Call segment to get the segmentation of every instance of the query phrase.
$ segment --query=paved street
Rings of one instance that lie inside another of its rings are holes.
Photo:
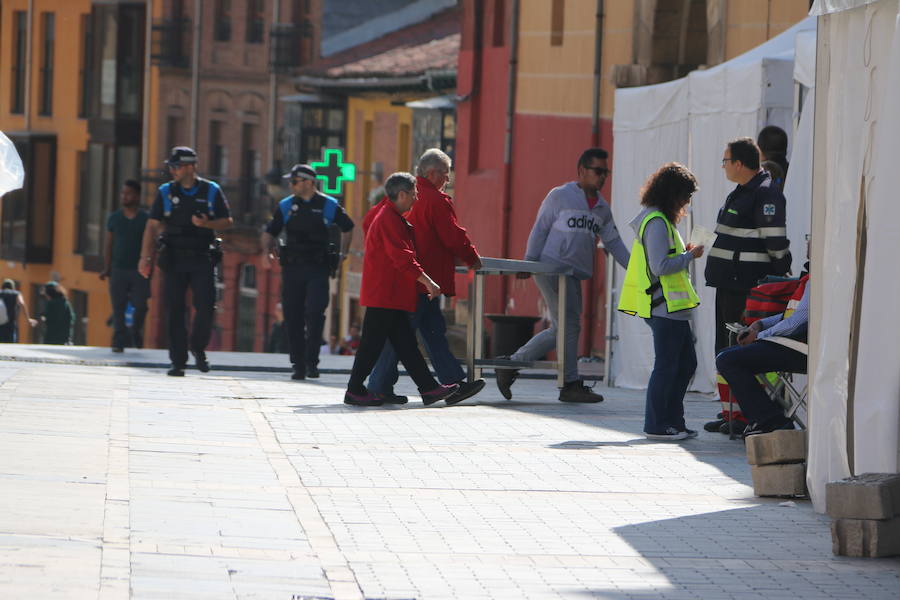
[[[742,444],[713,433],[678,445],[642,439],[643,393],[605,389],[606,403],[586,406],[560,404],[552,380],[519,380],[512,403],[503,400],[492,383],[475,399],[453,408],[424,408],[417,399],[404,407],[353,409],[341,403],[346,374],[326,374],[317,382],[290,382],[286,373],[221,371],[168,379],[158,367],[93,365],[86,355],[112,359],[107,349],[51,348],[53,362],[39,362],[41,349],[3,345],[0,374],[0,598],[272,599],[595,598],[833,598],[896,599],[900,593],[900,560],[863,560],[832,557],[828,519],[813,512],[810,503],[753,498]],[[717,409],[706,397],[691,396],[686,404],[690,425],[698,426]],[[255,355],[256,364],[284,365],[285,357]],[[142,361],[165,363],[162,351],[142,351]],[[329,358],[326,368],[348,368],[347,358]],[[406,378],[398,391],[413,393]]]

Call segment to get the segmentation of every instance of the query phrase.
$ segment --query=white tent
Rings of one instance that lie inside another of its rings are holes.
[[[818,0],[811,13],[819,16],[813,168],[812,308],[810,333],[810,453],[807,479],[816,510],[824,510],[824,483],[855,473],[900,471],[900,355],[895,314],[900,282],[896,276],[900,245],[894,173],[900,137],[900,2],[896,0]]]
[[[692,72],[685,78],[657,85],[617,90],[613,122],[615,154],[612,199],[613,214],[626,243],[630,244],[633,234],[627,224],[639,211],[639,189],[649,175],[665,162],[677,161],[687,165],[699,179],[700,188],[692,202],[691,219],[682,227],[684,235],[693,223],[714,229],[718,210],[734,185],[725,179],[721,169],[721,156],[727,141],[742,136],[754,137],[763,126],[773,124],[791,132],[794,108],[794,53],[798,34],[815,30],[815,19],[808,18],[753,50],[713,68]],[[645,388],[652,367],[653,355],[650,329],[639,319],[614,313],[611,330],[614,340],[611,346],[610,383],[615,386]],[[695,283],[702,300],[694,321],[699,364],[692,388],[702,393],[715,390],[714,345],[714,290],[704,285],[705,258],[695,262]],[[797,273],[805,258],[803,237],[809,230],[809,193],[797,193],[797,198],[789,196],[789,234]],[[610,297],[611,306],[615,307],[624,272],[617,268]]]

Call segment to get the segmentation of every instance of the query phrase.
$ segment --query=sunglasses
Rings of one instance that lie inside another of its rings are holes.
[[[609,175],[610,171],[608,168],[602,167],[587,167],[587,169],[593,171],[596,175],[604,177]]]

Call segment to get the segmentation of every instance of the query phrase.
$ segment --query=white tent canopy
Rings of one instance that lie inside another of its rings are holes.
[[[700,190],[693,198],[691,217],[682,227],[684,236],[687,227],[697,223],[713,230],[719,208],[734,185],[725,179],[721,169],[721,156],[727,141],[742,136],[754,137],[763,126],[773,124],[791,132],[794,109],[794,64],[795,46],[799,34],[814,35],[815,19],[808,18],[753,50],[713,68],[692,72],[685,78],[657,85],[617,90],[613,123],[615,146],[612,211],[626,244],[634,237],[627,224],[639,211],[639,191],[646,178],[665,162],[678,161],[688,166],[699,180]],[[646,386],[653,360],[652,340],[649,328],[639,319],[618,314],[613,316],[611,330],[614,341],[611,346],[610,383],[617,386],[641,388]],[[704,393],[715,390],[714,345],[714,289],[704,286],[704,258],[695,262],[695,284],[702,300],[694,321],[699,366],[691,388]],[[796,273],[805,259],[804,235],[809,231],[809,183],[807,179],[805,192],[796,191],[796,196],[789,196],[788,229]],[[609,302],[615,307],[624,273],[617,269]],[[810,82],[813,69],[806,59],[802,76]],[[808,125],[809,135],[803,143],[809,143],[812,128]],[[793,178],[793,167],[787,181]]]
[[[824,484],[854,473],[900,471],[900,348],[895,321],[896,300],[900,295],[900,281],[896,276],[900,244],[896,214],[895,165],[900,135],[900,34],[900,1],[818,0],[812,14],[820,14],[816,83],[819,91],[815,107],[815,142],[813,152],[813,193],[812,306],[810,336],[810,428],[808,484],[816,510],[824,510]]]

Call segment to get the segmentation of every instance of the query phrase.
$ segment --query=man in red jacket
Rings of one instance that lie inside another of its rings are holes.
[[[452,198],[442,191],[448,182],[451,169],[451,158],[438,148],[425,151],[418,162],[416,184],[418,200],[406,216],[413,228],[417,258],[424,269],[440,287],[443,295],[450,297],[455,296],[455,266],[459,261],[476,270],[481,267],[480,256],[470,240],[465,229],[458,224]],[[483,379],[467,382],[459,361],[451,352],[446,336],[446,323],[441,310],[440,297],[429,298],[420,287],[415,311],[412,318],[412,327],[420,333],[438,380],[445,384],[456,383],[460,385],[460,396],[470,397],[482,390],[485,384]],[[369,389],[386,402],[405,403],[405,398],[394,393],[394,385],[398,379],[397,354],[389,342],[385,347],[369,379]],[[366,220],[383,206],[383,201],[367,213]]]
[[[418,348],[415,334],[410,323],[410,313],[415,311],[417,299],[417,282],[423,286],[429,298],[438,298],[442,289],[425,272],[417,260],[411,225],[401,216],[416,203],[416,180],[410,173],[395,173],[385,181],[385,191],[390,203],[384,207],[372,221],[366,237],[360,304],[367,307],[363,322],[362,336],[355,358],[344,402],[355,406],[381,406],[385,401],[366,389],[364,382],[378,359],[386,341],[390,340],[404,366],[418,387],[424,403],[430,405],[443,399],[450,405],[465,398],[458,395],[459,385],[441,385],[432,376]]]

